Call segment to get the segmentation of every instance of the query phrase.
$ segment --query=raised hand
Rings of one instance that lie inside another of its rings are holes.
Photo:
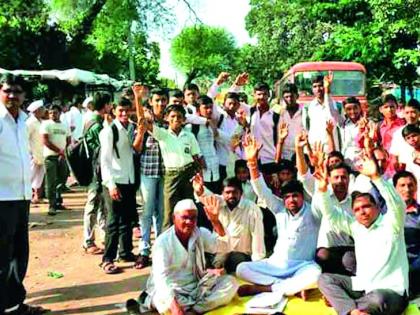
[[[301,131],[295,138],[295,146],[296,150],[298,148],[302,149],[304,146],[308,144],[308,136],[306,131]]]
[[[317,167],[316,167],[315,171],[313,175],[317,182],[318,191],[322,192],[326,192],[328,187],[328,176],[327,165],[327,161],[324,161],[322,164]]]
[[[197,173],[191,180],[194,192],[199,196],[201,196],[204,192],[204,181],[203,177],[201,173]]]
[[[333,72],[331,71],[329,71],[328,75],[324,76],[324,88],[329,88],[331,86],[333,79]]]
[[[235,117],[238,122],[242,127],[246,127],[248,124],[246,117],[246,112],[244,108],[240,107],[237,111],[236,110]]]
[[[357,123],[359,130],[360,133],[363,133],[367,126],[369,121],[368,120],[366,116],[361,117]]]
[[[231,75],[227,72],[221,72],[218,77],[215,84],[220,85],[227,81],[227,80],[230,76]]]
[[[235,85],[238,86],[242,86],[248,84],[249,74],[245,72],[240,74],[236,77],[236,78],[234,82]]]
[[[217,222],[219,217],[220,207],[220,202],[218,198],[214,195],[210,195],[203,198],[202,200],[204,207],[205,212],[208,218],[211,222]]]
[[[288,124],[284,122],[282,122],[279,127],[278,135],[279,141],[284,142],[288,135]]]
[[[243,144],[245,156],[245,158],[249,161],[253,160],[256,161],[258,157],[258,153],[261,148],[261,147],[257,142],[255,138],[249,134],[244,137]]]
[[[359,171],[362,174],[372,179],[375,179],[380,177],[380,176],[377,164],[375,160],[374,161],[374,157],[365,150],[365,151],[362,155],[362,162]]]
[[[310,150],[309,155],[310,161],[312,166],[316,168],[321,166],[323,163],[325,159],[324,145],[320,142],[315,142],[313,146],[311,152]]]
[[[334,121],[332,120],[328,120],[326,123],[326,132],[330,135],[332,135],[334,131],[335,125],[334,126]]]

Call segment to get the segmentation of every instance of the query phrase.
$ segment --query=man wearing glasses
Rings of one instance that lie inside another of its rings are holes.
[[[25,82],[21,77],[8,74],[0,77],[0,214],[0,314],[17,315],[42,314],[47,311],[39,307],[34,307],[24,304],[26,293],[23,283],[27,270],[29,253],[28,230],[28,219],[31,196],[31,185],[30,160],[27,129],[25,122],[27,116],[20,108],[25,98],[24,88]]]

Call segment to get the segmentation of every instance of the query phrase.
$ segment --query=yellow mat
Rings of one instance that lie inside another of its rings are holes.
[[[331,308],[327,307],[321,298],[321,294],[319,292],[315,292],[310,295],[307,301],[303,301],[302,299],[295,297],[289,298],[288,302],[284,311],[283,312],[287,315],[336,315],[337,313]],[[210,315],[223,315],[246,314],[245,309],[246,311],[245,304],[250,298],[250,297],[239,298],[237,295],[232,302],[228,305],[214,310],[205,314]],[[417,306],[411,303],[406,310],[403,315],[420,315],[420,312]]]

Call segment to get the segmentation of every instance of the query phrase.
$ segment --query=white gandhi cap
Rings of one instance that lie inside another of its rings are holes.
[[[83,101],[82,106],[83,108],[87,108],[88,104],[92,102],[93,100],[93,98],[89,96],[90,97],[88,97]]]
[[[193,200],[191,199],[183,199],[176,204],[174,209],[174,213],[178,213],[187,210],[193,210],[197,211],[197,208]]]
[[[32,102],[27,108],[28,111],[32,113],[36,111],[38,109],[44,106],[44,104],[43,100],[39,100]]]

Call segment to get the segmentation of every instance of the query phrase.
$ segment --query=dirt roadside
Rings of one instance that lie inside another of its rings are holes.
[[[29,267],[25,282],[25,286],[28,292],[26,302],[35,305],[40,305],[51,310],[51,314],[126,314],[120,307],[127,299],[137,297],[141,288],[143,288],[149,273],[149,268],[140,271],[132,268],[132,264],[118,264],[124,268],[124,273],[113,275],[105,275],[98,265],[101,260],[101,256],[93,256],[85,254],[82,249],[83,208],[86,198],[86,192],[80,188],[75,188],[73,193],[64,194],[64,205],[70,209],[61,212],[54,217],[47,216],[47,203],[31,207],[30,222],[30,256]],[[64,276],[57,279],[47,275],[51,272],[60,273]],[[135,242],[134,254],[138,253],[137,242]]]

